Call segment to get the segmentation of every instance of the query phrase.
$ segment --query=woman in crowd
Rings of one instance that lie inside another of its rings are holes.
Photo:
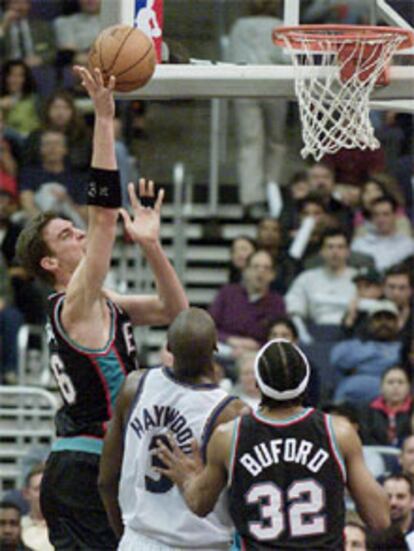
[[[83,171],[88,168],[91,156],[90,139],[90,132],[82,116],[77,109],[72,96],[68,91],[63,90],[57,91],[49,97],[45,105],[41,129],[37,129],[28,136],[26,144],[25,158],[25,162],[29,164],[35,164],[39,156],[40,148],[40,138],[43,130],[56,130],[64,133],[66,137],[66,142],[68,149],[68,158],[72,168]]]
[[[232,240],[230,254],[229,277],[229,283],[240,283],[242,272],[245,267],[248,258],[256,249],[256,243],[250,238],[246,236],[239,236]]]
[[[35,84],[29,67],[22,60],[12,60],[7,62],[2,66],[0,85],[0,107],[4,113],[4,123],[10,128],[16,131],[24,137],[40,126],[37,106],[38,102],[38,98],[35,92]]]

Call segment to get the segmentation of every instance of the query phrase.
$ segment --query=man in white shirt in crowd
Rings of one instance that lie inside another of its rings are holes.
[[[29,504],[29,513],[21,518],[22,534],[22,541],[34,551],[53,551],[54,547],[50,544],[47,525],[40,508],[40,488],[44,471],[44,465],[40,464],[31,469],[26,479],[26,483],[24,491],[24,495]]]
[[[396,226],[396,213],[398,206],[395,200],[389,196],[379,198],[372,203],[372,222],[374,226],[374,232],[355,238],[352,244],[352,250],[358,252],[369,254],[374,258],[378,271],[383,271],[403,261],[410,256],[414,254],[414,238],[398,233]]]
[[[340,325],[349,303],[355,297],[356,289],[353,279],[356,273],[355,269],[348,266],[347,262],[350,254],[347,233],[341,229],[331,228],[322,235],[320,254],[323,260],[323,266],[302,272],[293,282],[285,298],[288,313],[293,317],[305,321],[309,321],[319,325]]]

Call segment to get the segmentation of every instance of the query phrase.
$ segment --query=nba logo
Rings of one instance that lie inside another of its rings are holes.
[[[135,9],[134,26],[142,31],[153,40],[158,62],[161,62],[162,37],[163,17],[163,0],[135,0]]]

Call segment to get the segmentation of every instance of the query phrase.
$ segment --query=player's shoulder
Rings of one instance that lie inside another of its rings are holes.
[[[250,412],[250,409],[248,405],[237,397],[228,397],[228,402],[221,412],[217,419],[216,424],[215,422],[216,427],[225,424],[246,413]]]
[[[349,450],[356,444],[356,440],[358,440],[357,432],[349,421],[344,417],[336,415],[331,416],[333,432],[337,443],[343,455],[346,455]]]

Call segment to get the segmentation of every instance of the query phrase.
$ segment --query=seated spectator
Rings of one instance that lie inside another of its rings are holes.
[[[347,184],[355,186],[359,186],[373,174],[384,171],[386,167],[385,160],[385,150],[381,147],[375,150],[349,149],[343,148],[336,153],[332,154],[328,154],[323,157],[323,163],[326,163],[334,172],[336,181],[341,184]]]
[[[30,13],[32,5],[31,0],[6,0],[6,9],[1,23],[0,38],[0,52],[3,59],[12,60],[23,60],[26,65],[30,67],[37,67],[46,64],[53,64],[55,61],[56,52],[54,35],[52,27],[45,21],[38,18],[30,17]]]
[[[65,136],[62,132],[48,130],[43,132],[41,137],[40,164],[28,166],[23,168],[20,175],[20,202],[28,216],[33,216],[40,210],[51,210],[55,207],[63,214],[67,215],[77,223],[82,223],[79,219],[75,219],[76,214],[80,217],[81,210],[80,205],[84,204],[85,188],[85,174],[74,172],[66,161],[67,149]]]
[[[102,29],[101,21],[99,16],[101,3],[100,0],[79,0],[80,12],[71,15],[58,17],[54,22],[57,45],[62,60],[65,60],[70,63],[81,65],[86,65],[89,49],[97,36]]]
[[[7,192],[0,191],[0,256],[4,261],[4,267],[7,272],[7,276],[10,280],[14,297],[14,306],[23,314],[26,323],[33,324],[43,324],[46,320],[46,295],[48,291],[45,286],[29,277],[23,268],[18,265],[15,258],[15,250],[18,237],[23,226],[12,218],[18,208],[17,199]]]
[[[228,284],[221,288],[209,310],[217,326],[219,338],[219,349],[224,353],[235,358],[245,352],[258,350],[260,346],[266,342],[269,326],[276,317],[285,312],[284,301],[278,293],[270,291],[270,284],[275,274],[272,259],[266,251],[258,250],[250,256],[243,272],[242,282],[238,284]]]
[[[342,202],[335,197],[335,174],[333,169],[328,164],[321,162],[315,162],[308,170],[310,189],[316,192],[320,195],[327,210],[330,214],[334,216],[341,226],[345,228],[350,234],[352,229],[352,219],[353,217],[352,210]]]
[[[374,201],[379,198],[391,196],[397,201],[398,207],[396,214],[396,226],[397,232],[407,235],[411,235],[411,225],[403,207],[404,202],[402,194],[399,191],[396,183],[393,178],[385,174],[379,174],[367,180],[363,185],[361,191],[361,195],[360,208],[355,211],[354,218],[354,225],[355,229],[354,236],[357,237],[376,230],[371,221],[372,208]]]
[[[18,191],[17,180],[17,161],[13,154],[11,144],[3,135],[3,112],[0,108],[0,191],[9,193],[12,195],[17,196]]]
[[[409,433],[410,411],[413,404],[413,399],[410,393],[410,383],[406,371],[402,368],[398,366],[393,366],[384,371],[381,378],[381,394],[370,403],[368,407],[364,408],[363,413],[364,422],[362,423],[363,431],[363,441],[365,445],[380,445],[399,446],[405,435]]]
[[[360,524],[355,522],[347,522],[344,529],[345,547],[345,551],[367,551],[366,531],[364,527]]]
[[[0,504],[0,548],[4,551],[34,551],[33,549],[28,547],[22,542],[21,535],[22,531],[21,526],[21,513],[18,507],[13,503],[2,501]]]
[[[278,220],[270,218],[264,218],[259,223],[257,229],[257,245],[259,249],[266,250],[272,257],[275,268],[276,275],[271,284],[271,289],[283,294],[285,293],[295,274],[295,266],[293,261],[287,254],[282,242],[282,236],[281,225]]]
[[[382,373],[389,367],[394,366],[400,361],[401,343],[398,339],[398,313],[396,307],[391,303],[383,301],[377,308],[372,310],[367,325],[367,334],[365,339],[360,337],[347,340],[337,343],[331,351],[330,364],[341,378],[335,393],[335,401],[346,400],[357,403],[368,403],[380,394],[380,385]]]
[[[373,201],[372,208],[372,222],[374,227],[374,231],[366,235],[354,239],[352,243],[352,250],[355,251],[370,254],[374,259],[378,270],[383,271],[403,261],[410,256],[414,254],[414,238],[398,233],[396,226],[396,221],[398,205],[392,197],[383,197]]]
[[[41,464],[32,469],[26,478],[24,494],[29,504],[30,509],[28,514],[22,517],[21,521],[22,531],[22,540],[26,545],[30,545],[34,551],[53,551],[54,547],[50,543],[48,535],[48,529],[40,508],[40,488],[45,466]]]
[[[316,324],[340,325],[349,303],[354,298],[356,289],[352,280],[356,271],[347,265],[349,254],[349,246],[346,233],[339,229],[332,229],[326,231],[322,238],[320,252],[324,263],[322,267],[304,271],[294,280],[285,298],[288,312],[291,316],[299,318],[305,322],[312,322]]]
[[[401,338],[409,338],[413,333],[413,288],[409,266],[403,265],[397,265],[387,271],[384,281],[384,294],[387,299],[395,303],[398,309],[398,320]]]
[[[412,504],[413,506],[414,491],[410,479],[402,474],[395,474],[387,476],[383,483],[383,487],[388,497],[390,505],[390,514],[392,526],[398,529],[404,535],[406,543],[410,540],[411,544],[414,530],[414,518]],[[389,547],[389,549],[398,549]]]
[[[414,484],[414,434],[410,434],[404,439],[401,448],[401,453],[399,458],[399,462],[401,467],[401,471],[404,475],[408,476]]]
[[[260,402],[260,392],[257,386],[255,377],[254,368],[256,356],[254,352],[245,352],[238,358],[236,363],[238,368],[238,376],[236,384],[232,392],[253,409],[256,410]]]
[[[29,68],[25,63],[19,60],[5,62],[1,70],[0,91],[0,107],[3,111],[4,117],[4,123],[24,137],[40,126],[37,105],[37,96],[35,92],[35,84]]]
[[[25,164],[36,164],[40,155],[41,137],[44,131],[48,130],[52,130],[64,133],[66,137],[66,142],[68,150],[68,159],[72,168],[79,170],[86,170],[90,167],[91,151],[91,147],[90,132],[86,125],[83,117],[77,109],[72,95],[67,91],[58,91],[48,98],[44,110],[44,114],[42,122],[42,128],[34,131],[29,135],[26,141],[24,156]]]
[[[247,260],[250,256],[257,249],[255,242],[249,237],[241,235],[232,240],[230,252],[229,282],[230,283],[240,283],[242,277],[242,273],[246,265]]]
[[[360,335],[364,332],[366,323],[371,309],[377,307],[383,294],[383,288],[381,276],[375,269],[360,269],[353,279],[356,286],[357,293],[355,297],[349,304],[343,322],[344,333],[349,337]]]

